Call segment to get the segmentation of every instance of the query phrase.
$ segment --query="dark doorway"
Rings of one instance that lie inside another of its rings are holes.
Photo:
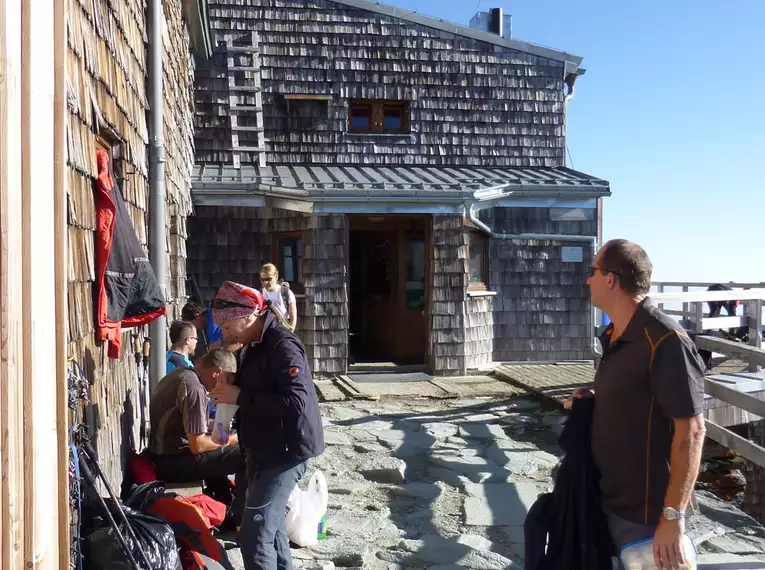
[[[426,231],[425,216],[351,216],[349,252],[350,278],[350,339],[351,363],[374,362],[404,365],[425,363],[427,343],[426,311],[428,263],[426,252]]]

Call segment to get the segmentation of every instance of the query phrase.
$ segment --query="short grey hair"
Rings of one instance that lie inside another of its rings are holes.
[[[219,348],[211,351],[204,355],[199,360],[200,366],[204,368],[219,368],[228,373],[237,373],[237,363],[234,354],[228,350]]]

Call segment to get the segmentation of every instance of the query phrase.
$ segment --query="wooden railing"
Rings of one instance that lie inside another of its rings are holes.
[[[711,291],[691,292],[686,289],[693,287],[708,287],[712,283],[685,283],[666,282],[657,284],[659,291],[649,295],[653,302],[661,307],[666,303],[683,303],[683,311],[663,310],[668,314],[682,317],[682,322],[687,329],[694,332],[749,326],[749,345],[708,335],[695,335],[695,342],[698,348],[740,359],[748,363],[750,371],[756,372],[765,365],[765,352],[762,348],[763,304],[765,291],[755,291],[750,289],[765,287],[765,284],[729,284],[742,289],[730,291]],[[705,378],[705,392],[710,396],[761,418],[765,418],[765,401],[717,380],[713,376]],[[765,448],[707,419],[706,430],[708,437],[761,467],[765,467]],[[704,304],[710,301],[725,301],[738,300],[744,302],[745,312],[744,316],[704,317]],[[667,292],[666,287],[683,287],[686,291],[676,292]]]
[[[659,282],[654,284],[659,291],[648,294],[652,301],[668,315],[680,317],[684,328],[690,331],[700,333],[706,331],[744,327],[749,327],[749,345],[759,349],[762,345],[763,311],[763,300],[765,300],[765,291],[758,288],[765,287],[762,283],[756,284],[739,284],[731,283],[730,286],[742,288],[730,291],[687,291],[691,287],[707,287],[712,284],[700,283]],[[733,300],[741,301],[744,307],[744,315],[710,317],[705,316],[706,304],[711,301],[731,301]],[[667,303],[682,303],[682,310],[664,308]],[[749,359],[750,371],[757,372],[761,365]],[[672,292],[665,291],[669,287],[682,287],[684,291]],[[760,290],[752,290],[755,286]]]

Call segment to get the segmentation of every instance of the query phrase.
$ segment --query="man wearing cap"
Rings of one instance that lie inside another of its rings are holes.
[[[226,340],[243,344],[234,386],[221,382],[210,394],[216,401],[239,405],[239,442],[244,451],[248,483],[246,505],[240,529],[240,544],[246,570],[289,570],[293,569],[289,544],[285,530],[285,513],[289,495],[306,470],[308,460],[324,452],[324,437],[317,396],[302,343],[282,322],[259,291],[233,282],[224,282],[213,303],[215,321],[219,322]]]

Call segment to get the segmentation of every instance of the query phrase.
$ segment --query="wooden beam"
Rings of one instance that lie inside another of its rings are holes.
[[[0,471],[2,478],[0,489],[0,566],[5,570],[24,568],[23,557],[25,546],[24,524],[23,419],[23,378],[22,309],[21,305],[23,242],[22,230],[21,137],[21,31],[22,27],[21,4],[20,0],[0,0],[0,324],[1,328],[0,383]]]
[[[705,378],[705,393],[729,404],[737,408],[744,410],[765,419],[765,401],[756,398],[746,393],[709,378]]]
[[[706,420],[706,435],[718,443],[761,467],[765,467],[765,448],[758,445],[713,422]]]
[[[765,366],[765,350],[741,343],[715,337],[699,335],[695,337],[695,343],[698,348],[733,356],[739,357],[752,363]]]
[[[24,516],[25,545],[24,550],[24,570],[58,570],[58,463],[56,373],[56,334],[54,321],[56,316],[55,257],[56,247],[55,237],[54,116],[54,0],[40,0],[36,2],[22,2],[22,72],[21,137],[22,177],[23,261],[22,268],[23,294],[21,301],[23,316],[22,334],[23,338],[24,476],[25,485]]]
[[[730,282],[726,283],[700,282],[684,282],[662,281],[657,282],[652,282],[652,286],[661,287],[659,286],[668,287],[707,287],[718,284],[726,285],[732,288],[765,288],[765,282],[753,283],[744,283]]]
[[[672,302],[698,302],[740,300],[752,300],[765,298],[765,291],[751,291],[742,290],[738,291],[716,291],[694,292],[679,292],[649,293],[649,297],[654,304]]]
[[[748,318],[741,316],[730,316],[726,317],[706,317],[702,318],[702,323],[701,330],[720,329],[726,329],[747,326],[748,324]]]
[[[331,95],[319,94],[284,94],[283,96],[285,100],[304,100],[327,101],[331,101],[332,97]]]
[[[54,23],[54,200],[55,270],[54,274],[55,294],[55,341],[56,417],[58,460],[58,550],[59,568],[68,570],[70,558],[69,496],[68,443],[69,418],[67,365],[68,317],[68,267],[69,253],[67,217],[68,200],[67,196],[66,131],[67,106],[66,97],[66,68],[67,46],[66,35],[68,0],[55,1]]]

